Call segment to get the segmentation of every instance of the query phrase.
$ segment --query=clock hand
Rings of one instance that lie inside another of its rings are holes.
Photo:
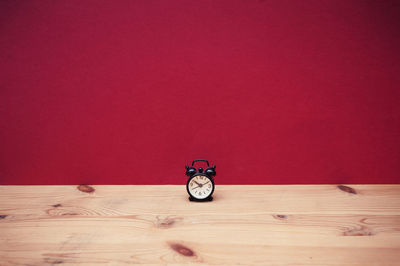
[[[200,187],[202,187],[203,184],[197,183],[199,182],[193,181]]]
[[[207,181],[207,182],[203,184],[201,185],[205,185],[211,181]]]

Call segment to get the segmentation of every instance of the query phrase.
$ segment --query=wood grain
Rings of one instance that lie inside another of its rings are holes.
[[[214,265],[399,265],[400,253],[400,185],[305,185],[241,186],[217,185],[213,202],[188,202],[185,186],[81,186],[0,186],[0,265],[53,265],[60,264],[83,265],[106,264],[116,265],[141,263],[150,265],[163,264],[175,265],[197,263]]]

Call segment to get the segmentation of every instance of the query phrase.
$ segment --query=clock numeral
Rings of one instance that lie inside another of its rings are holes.
[[[209,184],[208,187],[211,188],[211,184]]]
[[[193,185],[193,183],[190,183],[191,188]]]

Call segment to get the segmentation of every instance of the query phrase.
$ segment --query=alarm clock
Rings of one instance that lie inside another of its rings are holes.
[[[190,167],[186,165],[186,174],[189,178],[187,181],[186,188],[189,195],[189,201],[212,201],[212,195],[214,191],[215,187],[214,180],[212,179],[216,176],[215,165],[210,167],[208,160],[198,159],[192,162],[192,166]],[[208,168],[204,170],[201,166],[197,169],[193,166],[197,162],[206,162]]]

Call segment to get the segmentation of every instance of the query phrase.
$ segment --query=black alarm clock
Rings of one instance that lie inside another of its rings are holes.
[[[211,167],[209,165],[209,161],[201,159],[197,159],[192,162],[192,166],[190,167],[186,165],[186,174],[189,178],[186,185],[187,191],[189,195],[189,201],[212,201],[212,195],[214,191],[215,187],[213,178],[215,177],[216,173],[215,169],[216,167],[215,165]],[[194,166],[195,163],[200,161],[206,162],[208,168],[205,170],[201,167],[197,169]]]

